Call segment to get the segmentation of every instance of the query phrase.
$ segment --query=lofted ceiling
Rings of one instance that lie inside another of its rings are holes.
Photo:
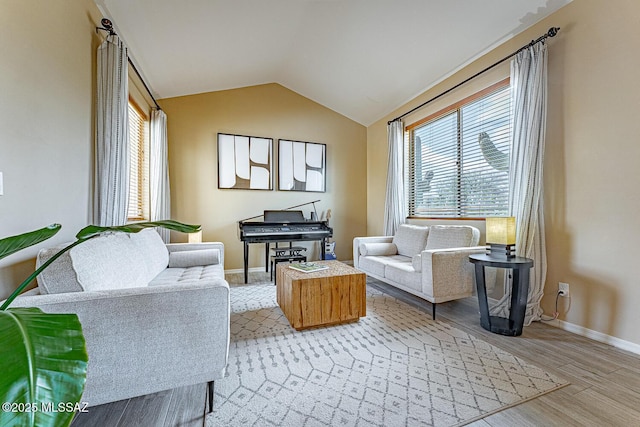
[[[157,99],[271,83],[277,83],[294,91],[366,126],[383,117],[475,58],[562,7],[572,0],[181,0],[95,0],[103,13],[113,21],[115,29],[128,46],[130,55]]]

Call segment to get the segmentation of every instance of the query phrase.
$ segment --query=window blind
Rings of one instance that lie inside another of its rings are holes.
[[[510,95],[508,86],[503,86],[495,91],[472,100],[411,129],[409,139],[409,178],[408,182],[409,212],[411,216],[436,217],[478,217],[506,215],[508,207],[508,199],[510,135]]]
[[[129,139],[130,161],[129,188],[128,215],[128,220],[143,220],[148,219],[148,163],[146,154],[147,128],[148,119],[134,102],[130,101],[128,106],[129,120]]]

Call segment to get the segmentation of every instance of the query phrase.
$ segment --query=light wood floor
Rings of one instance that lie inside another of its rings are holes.
[[[437,305],[437,319],[450,322],[459,328],[570,381],[571,385],[472,423],[472,427],[555,426],[640,426],[640,356],[537,322],[526,328],[521,337],[505,337],[488,332],[480,327],[477,301],[473,298]],[[90,408],[88,413],[79,414],[72,423],[72,427],[89,426],[203,426],[206,406],[206,384],[200,384]],[[368,285],[389,293],[431,314],[431,305],[420,299],[374,280],[369,280]],[[250,282],[268,280],[268,273],[251,273]],[[241,274],[226,275],[231,284],[242,284]]]

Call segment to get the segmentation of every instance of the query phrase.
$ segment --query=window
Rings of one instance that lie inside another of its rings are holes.
[[[418,123],[408,126],[408,169],[407,186],[410,216],[442,218],[468,218],[507,215],[509,192],[509,176],[510,134],[511,129],[509,85],[506,80],[468,99]]]
[[[129,190],[128,213],[128,220],[132,221],[145,220],[149,219],[149,187],[148,182],[149,178],[148,153],[148,118],[131,98],[128,105],[129,123],[129,139],[130,161]]]

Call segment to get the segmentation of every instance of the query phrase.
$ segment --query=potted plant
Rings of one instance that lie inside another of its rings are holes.
[[[88,359],[81,325],[76,314],[55,314],[45,313],[38,308],[9,308],[11,303],[35,278],[61,255],[76,246],[105,232],[121,232],[134,233],[150,227],[160,227],[187,233],[192,233],[200,230],[200,225],[190,225],[170,220],[134,223],[121,226],[102,227],[91,225],[84,228],[76,235],[76,240],[58,252],[38,268],[24,281],[17,288],[0,307],[0,405],[0,426],[68,426],[73,418],[84,389]],[[62,228],[58,223],[27,233],[0,239],[0,260],[21,250],[44,241],[55,235]]]

